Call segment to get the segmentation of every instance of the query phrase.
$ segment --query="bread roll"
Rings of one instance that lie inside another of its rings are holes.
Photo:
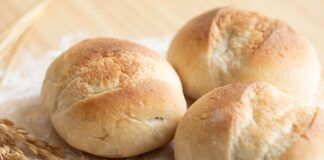
[[[189,109],[179,124],[176,133],[174,142],[175,160],[324,160],[324,111],[316,107],[306,106],[291,96],[281,91],[267,83],[239,83],[217,88],[206,94],[196,101]]]
[[[67,143],[76,148],[87,152],[93,154],[106,157],[127,157],[137,155],[157,148],[166,144],[173,138],[175,130],[179,120],[186,110],[186,105],[180,81],[176,73],[168,62],[153,51],[139,45],[129,42],[121,40],[105,38],[98,38],[86,40],[74,46],[65,52],[54,61],[50,66],[47,72],[42,88],[42,101],[48,112],[52,123],[57,132]]]
[[[316,53],[309,44],[297,33],[285,23],[279,20],[266,17],[258,13],[227,7],[216,9],[201,15],[195,18],[185,25],[176,35],[173,40],[168,52],[168,59],[178,73],[182,81],[185,93],[192,98],[196,99],[214,88],[228,84],[242,82],[265,81],[296,97],[300,97],[304,99],[310,99],[317,90],[320,79],[320,65]]]

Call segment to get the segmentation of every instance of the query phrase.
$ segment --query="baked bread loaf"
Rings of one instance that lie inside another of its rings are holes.
[[[307,100],[311,98],[317,90],[320,79],[320,65],[316,53],[309,44],[297,33],[285,23],[279,20],[266,17],[258,13],[242,10],[231,7],[225,7],[216,9],[201,15],[195,18],[185,25],[176,35],[173,40],[168,52],[168,59],[178,73],[181,79],[184,88],[185,94],[194,99],[198,98],[214,88],[228,84],[242,82],[265,81],[296,97],[300,97]]]
[[[324,111],[316,107],[306,106],[293,97],[281,91],[269,84],[263,83],[243,83],[233,84],[217,88],[206,94],[196,101],[188,110],[179,124],[176,133],[174,141],[175,159],[178,160],[324,160]]]
[[[76,148],[87,152],[93,154],[106,157],[127,157],[137,155],[160,147],[168,143],[173,137],[178,122],[186,110],[186,105],[180,81],[176,73],[168,62],[156,53],[142,46],[129,42],[121,40],[105,38],[99,38],[86,40],[74,46],[65,52],[54,61],[48,69],[42,88],[41,94],[43,103],[46,108],[52,123],[57,132],[67,143]]]

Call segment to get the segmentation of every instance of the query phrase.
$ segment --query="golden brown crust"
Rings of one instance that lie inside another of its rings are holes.
[[[59,128],[58,132],[64,140],[74,147],[96,155],[118,158],[134,156],[152,150],[164,145],[172,139],[179,119],[185,111],[185,108],[178,107],[185,105],[183,101],[179,101],[179,97],[170,84],[162,81],[151,81],[149,82],[144,82],[132,87],[128,87],[122,90],[118,90],[101,94],[78,102],[71,108],[64,111],[64,118],[61,113],[52,113],[52,121],[55,128]]]
[[[174,132],[178,121],[184,113],[186,108],[185,100],[183,95],[180,81],[172,67],[162,58],[152,51],[146,48],[133,43],[121,40],[105,38],[100,38],[83,41],[64,53],[53,62],[49,68],[42,87],[42,100],[52,121],[53,125],[62,138],[71,145],[84,151],[94,154],[107,157],[127,157],[143,153],[161,146],[169,142]],[[120,125],[124,127],[117,127]]]
[[[77,45],[72,47],[67,51],[60,56],[52,63],[52,67],[48,70],[50,78],[54,83],[62,83],[62,81],[69,78],[78,73],[78,70],[82,70],[85,67],[97,67],[95,66],[91,66],[91,62],[103,59],[104,58],[110,58],[115,61],[119,61],[115,63],[118,63],[125,68],[121,68],[123,72],[129,72],[125,74],[131,74],[132,68],[136,67],[136,63],[134,64],[129,64],[130,62],[125,59],[127,55],[130,56],[147,56],[158,61],[163,61],[163,59],[151,50],[139,45],[135,44],[131,42],[127,42],[116,39],[106,38],[96,38],[95,40],[93,39],[84,40]],[[118,59],[122,57],[124,59]]]
[[[168,55],[168,59],[178,73],[183,83],[185,93],[195,99],[206,93],[216,87],[237,82],[264,81],[270,83],[291,94],[297,97],[310,98],[317,90],[320,77],[320,66],[316,54],[310,45],[297,33],[292,28],[282,21],[267,17],[255,12],[247,11],[231,7],[223,7],[210,11],[195,18],[183,27],[174,38],[169,49]]]
[[[175,138],[175,156],[177,160],[186,160],[190,159],[199,160],[255,160],[259,159],[278,160],[283,156],[282,160],[293,160],[304,151],[307,151],[304,158],[299,159],[304,160],[315,158],[320,159],[324,154],[316,147],[321,147],[324,139],[322,130],[324,126],[324,121],[317,118],[322,111],[315,107],[306,106],[297,100],[266,83],[240,83],[225,86],[215,89],[202,97],[191,106],[179,124]],[[305,137],[310,140],[305,143]]]
[[[312,122],[309,126],[309,127],[308,131],[304,134],[303,133],[302,138],[301,138],[287,149],[287,152],[283,154],[280,158],[280,160],[320,160],[324,159],[324,152],[323,154],[324,146],[324,124],[323,126],[324,118],[324,112],[321,108],[316,114]]]

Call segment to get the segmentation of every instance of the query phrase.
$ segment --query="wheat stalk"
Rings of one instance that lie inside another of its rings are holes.
[[[60,151],[60,149],[56,147],[52,146],[48,143],[44,141],[38,139],[29,134],[26,129],[15,127],[13,122],[7,119],[0,119],[0,160],[26,160],[28,159],[20,148],[17,147],[17,143],[19,143],[23,144],[35,155],[47,160],[62,160],[62,156],[59,151]]]
[[[0,33],[0,62],[4,63],[0,66],[1,71],[2,69],[4,74],[0,75],[0,87],[4,82],[7,76],[8,71],[13,64],[17,55],[18,50],[23,37],[23,36],[27,30],[31,27],[34,21],[37,17],[41,15],[42,11],[43,13],[52,0],[41,0],[38,4],[25,14],[19,19],[10,27],[6,29],[3,33]]]
[[[50,2],[52,0],[41,0],[37,5],[24,15],[18,20],[14,23],[10,29],[7,29],[3,36],[2,34],[1,37],[5,37],[4,38],[0,44],[0,59],[2,59],[4,57],[5,53],[4,53],[8,48],[12,47],[15,43],[26,31],[33,23],[33,22],[46,8]]]

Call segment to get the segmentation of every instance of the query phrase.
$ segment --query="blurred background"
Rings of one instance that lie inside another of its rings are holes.
[[[242,8],[258,11],[272,17],[278,18],[286,21],[310,40],[320,52],[324,52],[324,45],[321,45],[324,39],[324,34],[323,30],[324,26],[324,0],[52,0],[46,9],[34,23],[25,35],[27,41],[25,45],[37,45],[35,51],[40,52],[44,49],[52,49],[58,45],[58,40],[65,35],[74,32],[78,32],[96,36],[106,36],[128,38],[157,37],[159,36],[172,35],[187,21],[196,15],[216,7],[227,5],[233,5]],[[0,35],[17,20],[25,14],[42,0],[0,0]]]

